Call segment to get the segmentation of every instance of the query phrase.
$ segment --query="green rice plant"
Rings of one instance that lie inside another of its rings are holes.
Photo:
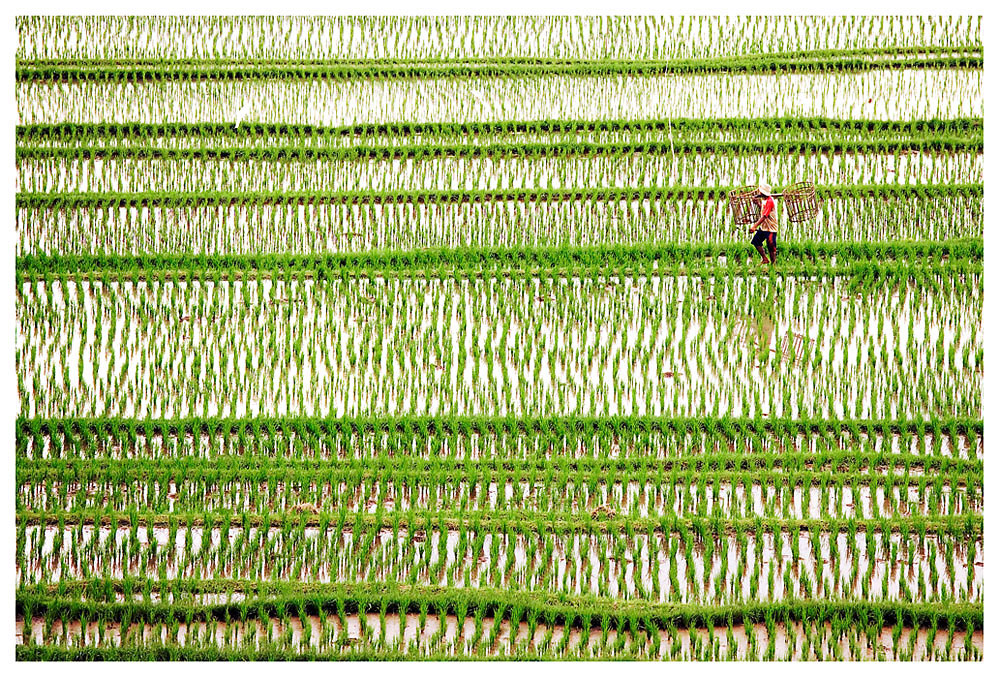
[[[982,659],[985,459],[982,412],[984,257],[982,44],[979,17],[698,18],[600,17],[18,17],[16,163],[15,362],[19,416],[15,424],[16,657],[23,660],[556,659]],[[805,177],[819,185],[816,220],[783,224],[777,264],[760,269],[726,209],[729,187],[766,182],[781,188]]]

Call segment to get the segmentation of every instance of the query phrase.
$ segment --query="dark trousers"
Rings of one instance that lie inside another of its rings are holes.
[[[777,233],[768,231],[757,230],[754,235],[752,241],[752,245],[759,250],[762,250],[762,245],[766,244],[770,259],[772,263],[775,261],[777,247],[776,244]]]

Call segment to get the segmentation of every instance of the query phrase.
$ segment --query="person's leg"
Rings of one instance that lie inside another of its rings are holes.
[[[776,240],[777,232],[769,232],[767,238],[767,245],[769,254],[770,262],[773,266],[776,260],[776,250],[777,252]]]
[[[764,245],[767,239],[767,235],[764,231],[757,230],[752,240],[752,244],[760,254],[762,258],[762,263],[766,264],[770,263]]]

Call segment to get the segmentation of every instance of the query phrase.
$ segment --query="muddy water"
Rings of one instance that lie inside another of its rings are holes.
[[[112,646],[169,643],[181,646],[214,644],[219,647],[260,647],[270,641],[279,641],[298,651],[327,651],[339,646],[345,653],[356,647],[400,648],[410,652],[441,650],[460,655],[478,651],[490,656],[507,654],[517,649],[560,655],[605,656],[620,640],[620,632],[609,629],[606,636],[600,628],[584,630],[537,622],[533,632],[530,623],[521,620],[515,627],[507,618],[498,623],[492,618],[483,618],[478,629],[474,618],[459,620],[453,615],[428,614],[421,624],[420,614],[385,614],[384,623],[376,613],[346,615],[346,626],[338,615],[272,618],[264,622],[218,622],[178,623],[174,631],[163,625],[132,624],[123,632],[120,623],[89,622],[85,631],[80,621],[55,621],[48,630],[43,617],[31,619],[32,642],[76,646]],[[841,658],[894,660],[898,659],[964,658],[965,632],[956,632],[948,652],[948,631],[938,630],[932,639],[926,629],[903,628],[899,642],[894,644],[892,627],[884,627],[872,645],[864,634],[834,638],[830,624],[819,627],[795,622],[788,625],[777,624],[771,633],[765,625],[683,629],[673,634],[663,629],[650,641],[646,633],[626,633],[623,639],[630,647],[637,643],[644,648],[646,658],[767,658],[767,652],[773,652],[773,658],[801,660]],[[16,619],[16,645],[24,644],[25,619]],[[983,650],[983,632],[974,631],[971,644],[981,654]]]

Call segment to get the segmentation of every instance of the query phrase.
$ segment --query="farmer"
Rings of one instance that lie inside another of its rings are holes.
[[[770,186],[763,184],[758,187],[756,198],[760,207],[761,216],[749,229],[749,233],[754,235],[752,243],[762,257],[762,264],[773,264],[776,257],[777,220],[775,209],[775,203]],[[766,242],[767,250],[763,247]]]

